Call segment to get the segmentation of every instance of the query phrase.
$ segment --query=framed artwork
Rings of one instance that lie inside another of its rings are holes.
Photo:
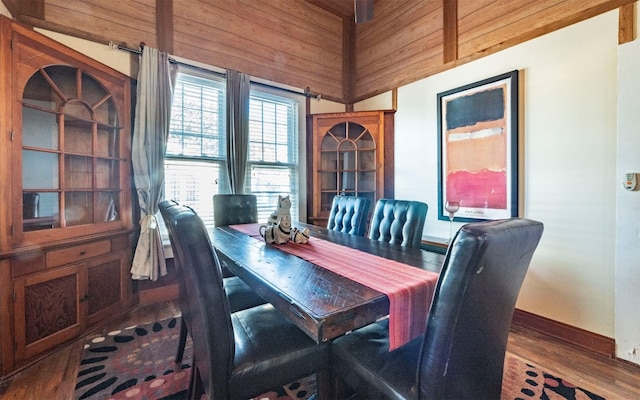
[[[512,71],[507,73],[444,92],[438,94],[438,166],[439,170],[438,183],[438,219],[467,222],[517,217],[518,210],[518,71]]]

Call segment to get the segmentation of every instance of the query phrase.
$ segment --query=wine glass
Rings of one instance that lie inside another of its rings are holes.
[[[450,229],[449,242],[451,242],[453,234],[452,229],[453,231],[453,222],[455,213],[459,210],[461,204],[457,201],[446,201],[445,208],[449,215],[450,225]]]

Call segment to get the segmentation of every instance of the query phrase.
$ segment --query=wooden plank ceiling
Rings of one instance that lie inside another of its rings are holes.
[[[620,7],[620,40],[628,41],[634,38],[633,15],[635,0],[374,0],[374,16],[371,22],[354,24],[354,0],[28,0],[1,0],[18,22],[106,44],[112,42],[136,49],[141,42],[194,62],[240,71],[255,77],[321,94],[323,98],[349,104],[424,78],[577,22]]]

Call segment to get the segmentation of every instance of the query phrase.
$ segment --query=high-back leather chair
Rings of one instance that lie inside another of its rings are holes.
[[[365,236],[368,215],[370,207],[370,200],[364,197],[346,196],[336,195],[333,199],[327,226],[328,229],[343,232],[354,235],[361,236]]]
[[[262,305],[234,313],[230,312],[229,302],[224,290],[221,266],[201,220],[194,211],[186,207],[178,206],[170,220],[176,240],[182,249],[179,276],[187,290],[190,313],[189,327],[193,344],[192,384],[189,395],[189,399],[199,399],[205,392],[210,399],[247,399],[314,373],[326,371],[328,363],[328,343],[317,344],[269,304]]]
[[[543,226],[540,222],[524,219],[505,220],[467,224],[459,230],[447,254],[438,280],[428,318],[425,334],[392,352],[388,351],[388,327],[386,321],[367,326],[335,340],[331,347],[332,371],[365,398],[414,399],[458,399],[500,399],[503,369],[509,331],[516,300],[531,259],[543,232]]]
[[[409,247],[419,247],[426,218],[428,207],[426,203],[415,201],[388,199],[379,199],[376,204],[371,220],[369,232],[369,238],[375,240],[382,241]]]
[[[225,226],[235,224],[258,223],[257,204],[257,199],[255,195],[249,194],[217,194],[213,196],[214,226]]]
[[[230,311],[234,312],[260,305],[267,302],[239,278],[234,276],[223,278],[223,285],[229,301]],[[177,216],[184,208],[184,206],[179,206],[177,202],[164,200],[159,205],[159,209],[166,225],[174,256],[174,264],[176,267],[176,272],[179,274],[181,270],[178,265],[184,258],[184,250],[181,245],[181,241],[176,240],[176,234],[174,231],[174,223]],[[189,306],[187,289],[181,284],[182,280],[178,278],[179,288],[179,300],[182,316],[180,333],[176,358],[176,363],[182,360],[188,332]]]

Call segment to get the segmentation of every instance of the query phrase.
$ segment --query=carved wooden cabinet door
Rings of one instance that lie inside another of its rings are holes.
[[[81,294],[84,279],[81,264],[57,269],[14,280],[15,304],[15,359],[16,363],[34,356],[52,347],[78,335],[82,329],[84,298]]]

